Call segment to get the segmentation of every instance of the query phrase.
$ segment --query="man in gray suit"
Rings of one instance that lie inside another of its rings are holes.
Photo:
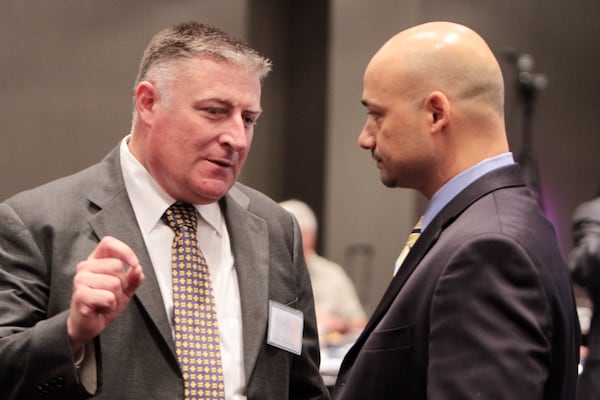
[[[168,28],[155,36],[144,53],[135,86],[135,107],[131,133],[101,162],[81,172],[15,196],[0,204],[0,386],[3,399],[183,399],[188,390],[174,341],[173,288],[171,281],[171,246],[174,234],[161,217],[174,202],[189,203],[198,211],[198,242],[209,266],[217,312],[225,399],[323,399],[329,397],[319,374],[319,353],[312,294],[298,227],[293,217],[264,195],[235,182],[249,151],[255,123],[260,114],[261,81],[270,70],[270,62],[245,44],[216,29],[193,22]]]

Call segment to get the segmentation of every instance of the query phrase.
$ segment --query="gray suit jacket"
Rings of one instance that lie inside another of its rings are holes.
[[[544,217],[524,184],[518,166],[508,166],[488,173],[463,190],[430,223],[417,241],[392,281],[360,337],[344,359],[333,395],[335,400],[390,399],[415,400],[419,399],[572,400],[575,394],[579,345],[579,329],[568,270],[558,250],[553,227]]]
[[[126,400],[183,399],[183,382],[176,358],[171,332],[158,285],[122,179],[118,149],[114,149],[102,162],[76,174],[19,194],[0,204],[0,390],[3,399],[81,399],[93,396],[82,387],[72,359],[66,329],[66,320],[72,292],[72,280],[77,263],[87,257],[103,236],[110,235],[127,243],[137,255],[144,270],[146,279],[122,314],[95,341],[99,386],[95,399]],[[220,203],[229,230],[239,283],[242,310],[244,357],[248,399],[321,399],[329,397],[318,372],[319,352],[312,294],[308,274],[303,256],[299,229],[294,219],[263,194],[237,183]],[[266,344],[269,299],[288,305],[304,312],[304,336],[301,356],[297,356]]]

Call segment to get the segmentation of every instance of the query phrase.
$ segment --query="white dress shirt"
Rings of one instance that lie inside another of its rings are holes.
[[[198,222],[198,241],[209,267],[215,298],[221,345],[221,354],[223,367],[226,399],[231,400],[245,399],[245,376],[243,359],[242,322],[239,288],[226,223],[218,203],[205,205],[195,205],[200,215]],[[157,278],[169,323],[173,326],[173,301],[171,271],[171,249],[174,233],[161,219],[162,215],[175,200],[166,193],[149,173],[130,152],[127,145],[130,136],[126,136],[121,143],[120,150],[121,166],[125,185],[153,266],[141,266],[146,269],[153,268]]]

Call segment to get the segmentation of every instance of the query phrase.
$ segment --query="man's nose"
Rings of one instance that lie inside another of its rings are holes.
[[[243,116],[240,115],[232,118],[227,125],[225,132],[221,136],[221,140],[235,151],[241,151],[247,148],[249,144],[253,127],[248,127]]]
[[[374,135],[370,129],[370,128],[368,120],[363,127],[358,137],[358,143],[361,148],[366,149],[371,149],[374,145]]]

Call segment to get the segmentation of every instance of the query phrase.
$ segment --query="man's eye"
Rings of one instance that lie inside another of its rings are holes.
[[[223,114],[224,111],[222,109],[216,108],[206,108],[205,111],[210,114],[213,115],[219,115]]]
[[[260,113],[257,113],[252,112],[248,113],[243,113],[242,116],[244,123],[247,127],[251,127],[256,125],[260,115]]]
[[[368,111],[367,114],[367,120],[374,121],[372,122],[378,123],[382,118],[382,113],[377,111]]]

